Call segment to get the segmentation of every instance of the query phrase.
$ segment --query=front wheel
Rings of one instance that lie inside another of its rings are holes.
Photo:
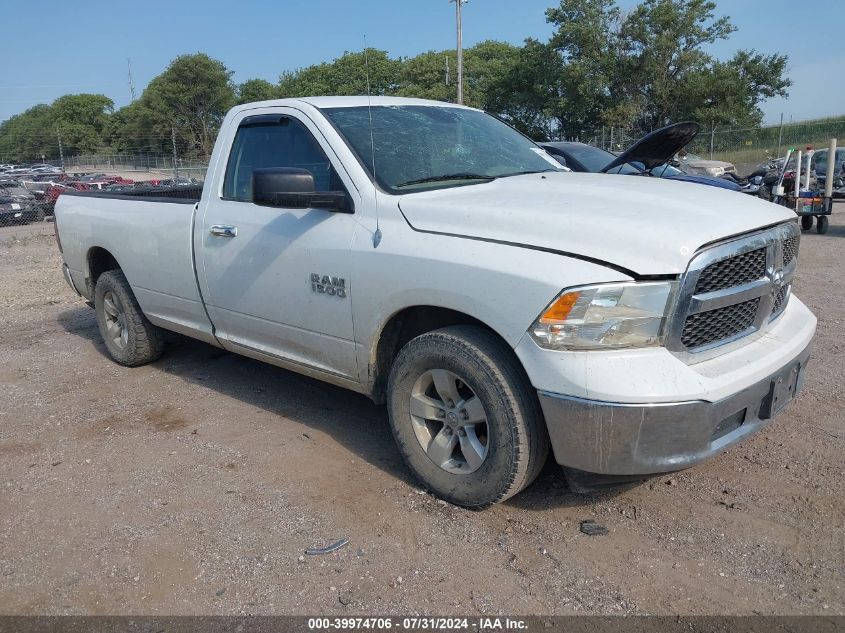
[[[813,225],[813,216],[801,216],[801,226],[802,230],[810,230]]]
[[[114,360],[121,365],[133,367],[152,362],[160,357],[164,349],[162,330],[151,323],[142,312],[122,271],[118,270],[110,270],[101,274],[96,283],[94,302],[95,312],[100,332],[109,353]]]
[[[822,234],[826,234],[828,230],[829,226],[829,220],[827,216],[818,216],[817,221],[817,233]]]
[[[388,384],[388,410],[394,437],[407,464],[419,480],[439,497],[457,505],[482,508],[511,497],[533,482],[547,459],[549,442],[537,396],[511,350],[491,332],[475,326],[452,326],[424,334],[405,344],[393,365]]]

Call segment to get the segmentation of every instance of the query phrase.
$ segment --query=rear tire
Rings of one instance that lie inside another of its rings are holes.
[[[483,508],[511,497],[529,485],[540,472],[548,456],[549,440],[537,396],[524,371],[509,348],[491,332],[476,326],[452,326],[417,336],[403,347],[394,363],[389,377],[387,402],[391,426],[400,452],[414,475],[437,496],[457,505],[473,508]]]
[[[810,230],[813,225],[813,216],[801,216],[801,226],[802,230]]]
[[[827,216],[818,216],[816,228],[817,228],[817,233],[822,234],[826,234],[828,230],[829,226],[829,220]]]
[[[96,283],[94,302],[95,312],[100,332],[109,353],[116,362],[122,365],[132,367],[149,363],[158,359],[164,350],[163,332],[146,318],[140,308],[122,271],[118,270],[110,270],[101,274]]]

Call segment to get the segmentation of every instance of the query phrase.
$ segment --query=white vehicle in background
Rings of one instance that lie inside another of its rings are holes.
[[[398,98],[314,97],[235,106],[223,121],[204,186],[111,193],[68,192],[56,203],[56,228],[68,284],[93,304],[106,347],[115,361],[132,367],[156,360],[164,350],[162,329],[173,330],[220,347],[364,393],[387,408],[398,449],[421,482],[442,498],[464,506],[483,507],[514,495],[536,478],[549,453],[573,475],[639,476],[685,468],[717,454],[766,425],[792,399],[803,379],[817,320],[791,292],[801,232],[788,209],[723,190],[656,179],[565,172],[540,147],[489,114],[453,104]]]
[[[694,175],[699,175],[717,178],[726,175],[737,175],[737,170],[734,164],[725,161],[704,159],[696,155],[687,153],[682,151],[678,155],[675,164],[682,172]]]

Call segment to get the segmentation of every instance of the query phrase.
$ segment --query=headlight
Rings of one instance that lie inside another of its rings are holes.
[[[551,349],[585,350],[656,346],[661,344],[666,315],[676,288],[676,282],[628,282],[579,287],[562,292],[548,307],[531,327],[530,334],[541,347]]]
[[[724,168],[720,167],[708,167],[704,170],[708,173],[707,174],[711,176],[718,177],[724,174],[725,172]]]

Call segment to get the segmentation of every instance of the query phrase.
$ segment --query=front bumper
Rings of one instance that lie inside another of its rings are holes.
[[[774,416],[795,394],[803,381],[804,371],[812,349],[809,343],[801,352],[775,372],[736,393],[714,402],[700,400],[683,402],[636,404],[606,402],[566,396],[541,390],[538,392],[556,460],[559,464],[587,472],[615,475],[642,475],[684,469],[710,457],[747,437],[769,423]]]

